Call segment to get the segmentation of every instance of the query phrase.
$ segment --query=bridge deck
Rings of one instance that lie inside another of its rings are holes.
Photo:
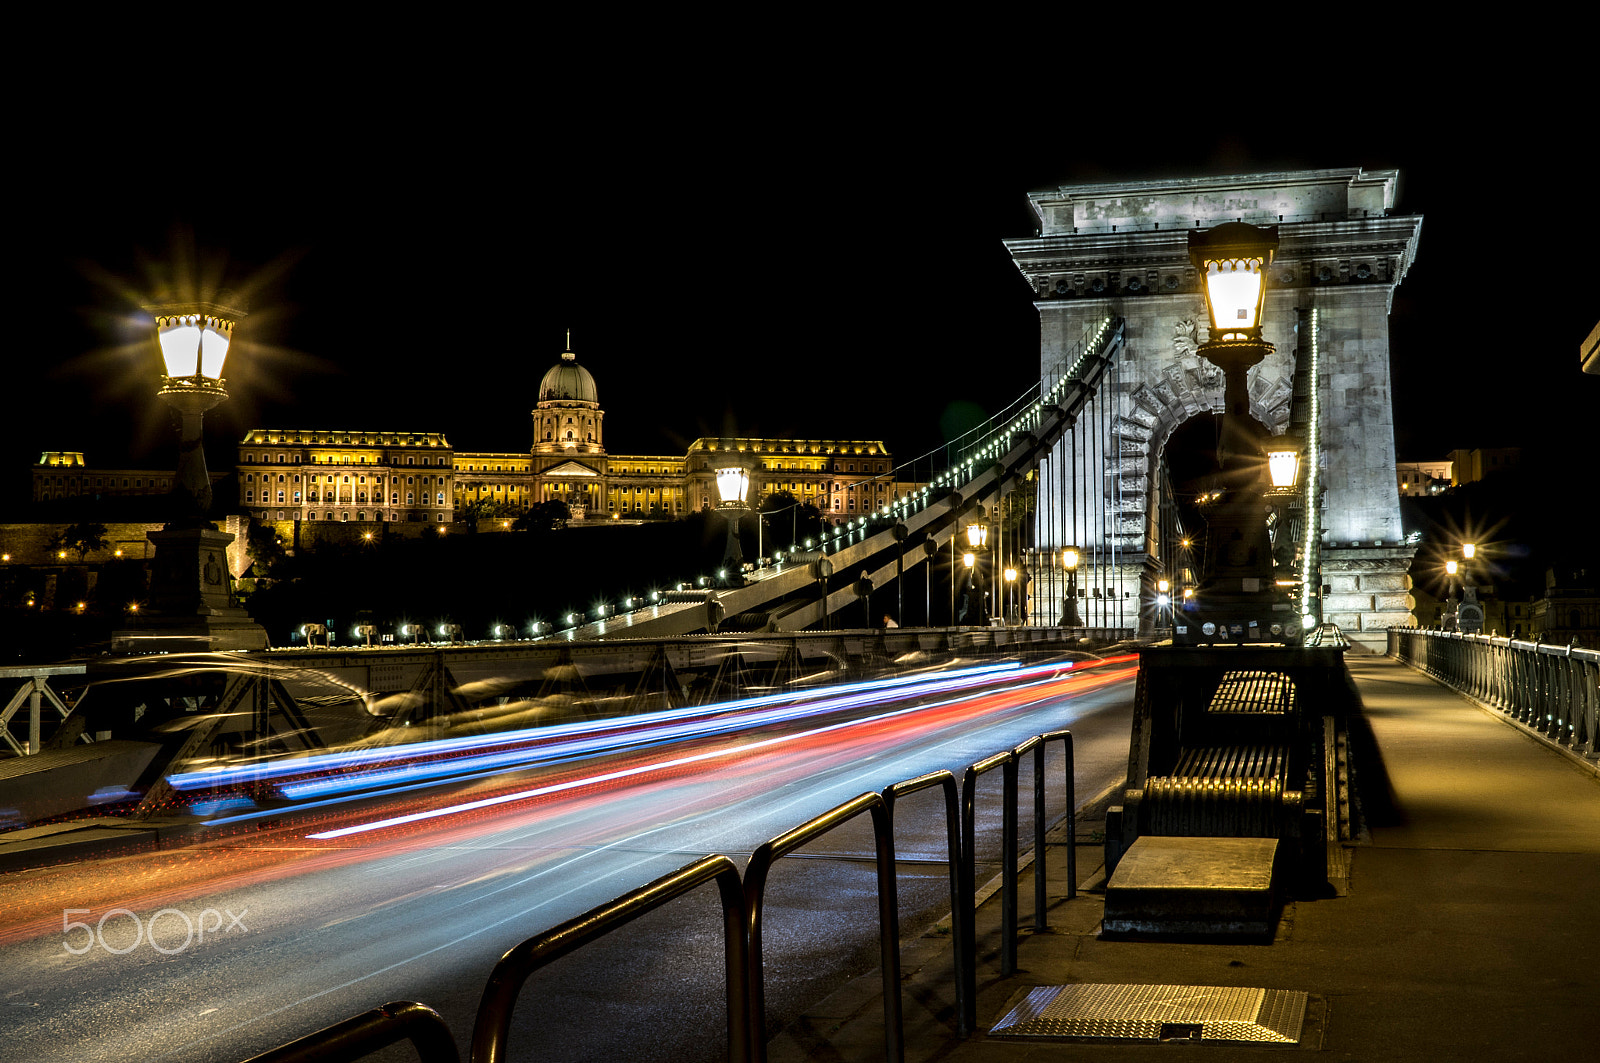
[[[1271,945],[1145,943],[1099,940],[1100,894],[1051,899],[1051,933],[1023,940],[1018,957],[1023,973],[1008,979],[980,970],[979,1025],[986,1031],[1037,986],[1096,984],[1254,987],[1310,993],[1303,1038],[1343,1059],[1426,1060],[1574,1059],[1592,1056],[1595,967],[1600,950],[1600,775],[1391,658],[1349,657],[1373,743],[1356,751],[1368,836],[1346,849],[1350,859],[1337,896],[1291,903]],[[979,1036],[956,1047],[951,1029],[929,1009],[950,1013],[949,960],[944,944],[927,938],[909,949],[902,969],[915,972],[905,993],[908,1060],[1015,1061],[1046,1050],[1052,1059],[1170,1059],[1172,1044],[1050,1043]],[[881,1039],[878,1008],[852,986],[824,1002],[772,1044],[772,1061],[860,1057]],[[979,925],[994,948],[998,901],[980,908]],[[1283,1048],[1237,1047],[1224,1050],[1230,1058],[1276,1058]],[[1052,888],[1063,882],[1064,852],[1050,851]],[[1079,847],[1079,867],[1096,864],[1097,846]]]

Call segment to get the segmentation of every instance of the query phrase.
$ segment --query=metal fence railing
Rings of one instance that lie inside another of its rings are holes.
[[[764,967],[762,944],[763,899],[770,865],[809,842],[867,811],[871,814],[875,842],[879,913],[880,951],[886,1055],[889,1063],[902,1063],[904,1058],[898,938],[889,936],[897,921],[898,898],[892,832],[884,798],[876,793],[865,793],[757,847],[745,869],[744,886],[746,921],[749,1023],[752,1059],[764,1059],[766,1041]]]
[[[252,1058],[248,1063],[338,1063],[372,1054],[400,1041],[409,1039],[422,1063],[459,1063],[459,1055],[451,1031],[437,1012],[423,1004],[402,1001],[388,1003]]]
[[[1053,741],[1063,742],[1068,854],[1068,897],[1076,895],[1074,754],[1070,730],[1034,736],[1017,747],[986,757],[965,769],[958,801],[954,774],[943,770],[892,785],[880,794],[867,792],[763,844],[753,853],[742,877],[727,855],[710,855],[518,944],[503,955],[488,979],[476,1014],[469,1058],[472,1063],[501,1063],[508,1058],[511,1015],[525,981],[543,966],[713,880],[719,886],[724,922],[728,1057],[736,1063],[765,1060],[764,967],[761,945],[762,898],[771,864],[817,837],[866,812],[872,816],[878,872],[880,955],[883,984],[886,1058],[896,1063],[904,1059],[900,977],[898,905],[893,836],[896,801],[927,788],[942,787],[951,867],[952,929],[959,1037],[976,1030],[975,815],[977,777],[998,767],[1004,771],[1003,801],[1001,950],[1004,973],[1015,973],[1018,937],[1017,913],[1019,762],[1031,752],[1034,766],[1035,930],[1046,929],[1045,850],[1045,749]],[[409,1038],[424,1063],[456,1063],[459,1059],[450,1030],[436,1012],[422,1004],[400,1001],[363,1013],[251,1059],[250,1063],[314,1063],[325,1060],[353,1060]]]
[[[1388,633],[1389,654],[1538,732],[1565,749],[1585,758],[1600,758],[1600,652],[1499,637],[1392,627]]]

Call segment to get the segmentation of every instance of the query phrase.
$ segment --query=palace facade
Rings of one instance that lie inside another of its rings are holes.
[[[267,525],[319,522],[390,522],[401,532],[450,523],[466,514],[505,513],[552,501],[564,502],[578,521],[677,517],[716,505],[715,469],[739,463],[751,472],[750,503],[754,507],[764,495],[784,490],[836,523],[878,508],[922,485],[896,480],[891,454],[880,440],[697,438],[683,455],[608,454],[604,445],[604,415],[593,376],[568,349],[542,379],[532,416],[533,440],[528,452],[502,453],[455,449],[441,433],[313,429],[252,429],[238,445],[236,464],[241,505],[255,520]]]

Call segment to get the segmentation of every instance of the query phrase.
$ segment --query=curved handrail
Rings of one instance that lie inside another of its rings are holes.
[[[718,883],[724,918],[729,1058],[737,1062],[766,1059],[762,942],[762,898],[772,863],[865,811],[872,814],[877,861],[886,1058],[897,1063],[904,1058],[900,977],[898,904],[893,837],[894,808],[899,799],[938,786],[945,794],[958,1035],[965,1037],[976,1031],[975,848],[975,790],[977,777],[1000,767],[1006,775],[1002,858],[1006,867],[1001,961],[1014,974],[1016,958],[1017,767],[1022,755],[1035,754],[1035,929],[1045,928],[1044,756],[1049,742],[1064,741],[1068,830],[1068,897],[1076,895],[1074,753],[1069,729],[1035,735],[1013,749],[995,753],[965,768],[958,798],[955,774],[943,769],[891,785],[881,794],[867,792],[761,845],[752,855],[742,876],[727,855],[709,855],[517,945],[501,956],[484,988],[473,1029],[471,1063],[502,1063],[507,1057],[511,1013],[528,978],[545,965],[710,881]],[[395,1002],[367,1012],[253,1058],[249,1063],[308,1063],[356,1058],[409,1037],[425,1063],[458,1063],[459,1057],[447,1026],[433,1009],[413,1002]]]
[[[958,1035],[967,1036],[976,1030],[976,940],[975,919],[969,914],[976,911],[975,856],[975,790],[977,777],[997,768],[1003,768],[1014,760],[1013,752],[1007,750],[992,755],[968,766],[963,773],[961,801],[962,833],[962,859],[961,906],[965,917],[962,928],[962,946],[965,963],[960,975],[965,981],[965,1012],[958,1015]],[[1015,864],[1015,814],[1007,821],[1003,819],[1002,860]]]
[[[448,1027],[435,1010],[423,1004],[410,1001],[398,1001],[385,1004],[251,1058],[247,1063],[339,1063],[367,1056],[402,1040],[410,1040],[422,1063],[459,1063],[459,1055]]]
[[[898,936],[889,937],[889,926],[897,921],[898,902],[893,843],[886,803],[881,795],[868,791],[757,847],[747,864],[744,877],[745,938],[748,979],[747,994],[751,1058],[760,1061],[766,1058],[762,932],[762,905],[766,881],[772,864],[805,844],[869,810],[873,818],[878,882],[880,934],[880,969],[882,973],[886,1058],[896,1063],[904,1060]]]
[[[883,795],[892,837],[894,809],[898,800],[937,785],[942,789],[945,801],[949,889],[951,908],[951,923],[952,955],[958,1016],[964,1013],[966,983],[961,974],[965,967],[963,926],[972,919],[972,914],[963,911],[961,886],[962,853],[960,831],[958,786],[954,774],[947,770],[942,769],[916,778],[896,783],[885,789]],[[898,906],[892,912],[892,935],[897,942],[899,935]]]
[[[505,953],[495,967],[485,987],[474,1026],[470,1059],[475,1063],[503,1063],[507,1059],[510,1018],[522,986],[535,971],[562,956],[711,880],[718,882],[724,915],[729,1057],[736,1062],[750,1059],[749,999],[746,988],[747,953],[744,934],[745,902],[738,869],[726,855],[708,855],[640,888],[526,940]]]

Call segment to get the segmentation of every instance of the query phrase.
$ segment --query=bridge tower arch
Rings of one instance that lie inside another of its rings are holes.
[[[1032,288],[1040,321],[1042,391],[1064,374],[1082,343],[1107,317],[1123,317],[1127,344],[1115,371],[1040,472],[1049,482],[1037,510],[1040,549],[1074,544],[1106,560],[1093,580],[1096,591],[1137,600],[1144,625],[1153,620],[1154,579],[1177,562],[1161,555],[1162,453],[1176,428],[1199,413],[1222,411],[1222,375],[1195,351],[1207,329],[1200,279],[1187,257],[1188,232],[1230,221],[1279,226],[1280,249],[1270,271],[1263,335],[1277,350],[1248,375],[1253,417],[1275,435],[1294,425],[1307,437],[1319,495],[1312,581],[1322,618],[1338,623],[1352,639],[1381,650],[1387,626],[1410,624],[1407,569],[1415,546],[1403,543],[1395,475],[1388,316],[1394,293],[1415,256],[1422,218],[1393,214],[1399,172],[1354,169],[1077,185],[1029,194],[1040,227],[1035,236],[1005,243]]]

